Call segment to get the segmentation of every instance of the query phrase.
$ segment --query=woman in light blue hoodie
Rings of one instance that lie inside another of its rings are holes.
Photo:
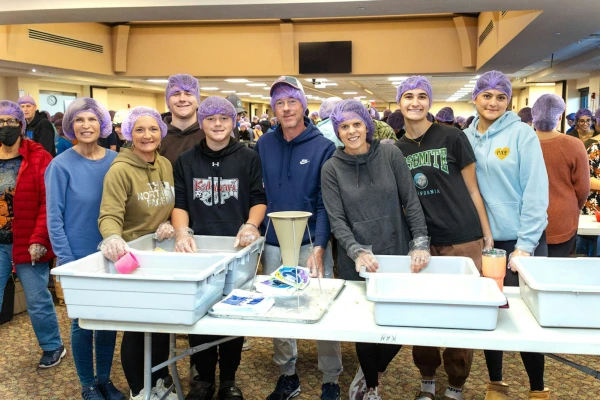
[[[505,249],[510,256],[547,256],[545,229],[547,225],[548,191],[548,179],[540,143],[533,129],[521,121],[517,114],[507,110],[512,93],[511,81],[501,72],[491,71],[482,75],[476,83],[472,96],[478,115],[465,131],[475,153],[477,178],[481,194],[484,200],[496,248]],[[544,387],[544,356],[538,353],[520,352],[530,380],[529,399],[549,399],[549,390]],[[485,350],[485,355],[491,382],[487,388],[486,400],[508,400],[508,385],[502,382],[502,351]],[[518,274],[510,261],[504,282],[505,286],[518,286]]]

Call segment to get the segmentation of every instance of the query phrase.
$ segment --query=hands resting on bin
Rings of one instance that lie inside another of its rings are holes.
[[[417,273],[423,270],[427,266],[431,256],[429,248],[430,244],[430,238],[425,236],[426,237],[419,237],[409,242],[409,255],[411,259],[411,270],[413,273]],[[364,266],[367,272],[377,272],[379,268],[378,262],[371,250],[371,246],[363,246],[363,248],[357,249],[354,253],[356,271],[360,273],[360,268]]]

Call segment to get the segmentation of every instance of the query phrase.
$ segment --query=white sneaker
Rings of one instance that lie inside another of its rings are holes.
[[[144,394],[145,394],[145,390],[143,388],[137,396],[133,396],[132,392],[130,390],[130,400],[143,400],[145,399]],[[160,397],[157,397],[153,390],[150,395],[150,400],[160,400]]]
[[[363,400],[364,396],[367,391],[366,381],[361,367],[359,366],[356,374],[350,386],[349,393],[349,400]]]
[[[190,368],[188,376],[188,381],[190,385],[191,388],[195,387],[197,383],[197,382],[194,378],[199,375],[194,364]]]
[[[373,388],[375,389],[370,389],[368,393],[365,393],[364,398],[363,396],[362,400],[382,400],[381,396],[378,395],[378,391],[377,388]]]
[[[156,386],[152,388],[152,392],[151,396],[155,395],[157,399],[162,399],[163,397],[167,392],[169,388],[165,387],[163,380],[164,379],[158,379],[157,382]],[[172,392],[169,395],[163,399],[167,400],[178,400],[178,395]]]

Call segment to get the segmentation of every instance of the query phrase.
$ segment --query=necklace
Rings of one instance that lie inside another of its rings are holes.
[[[420,146],[420,145],[424,138],[427,132],[427,131],[422,135],[421,136],[419,141],[418,141],[411,138],[405,133],[404,137],[411,141],[412,142],[418,145],[419,148]]]

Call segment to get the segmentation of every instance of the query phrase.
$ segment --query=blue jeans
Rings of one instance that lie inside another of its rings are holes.
[[[597,256],[599,254],[593,254],[593,245],[594,241],[600,242],[600,238],[595,236],[591,236],[577,235],[576,238],[576,251],[575,249],[576,254],[583,254],[589,257]]]
[[[78,319],[72,319],[71,337],[73,357],[81,385],[84,388],[94,385],[95,379],[93,357],[94,349],[96,356],[96,371],[98,383],[102,384],[109,381],[116,339],[116,331],[97,331],[87,330],[79,327]]]
[[[36,262],[33,266],[29,263],[17,264],[16,269],[17,276],[22,284],[26,300],[27,308],[33,329],[39,344],[43,351],[50,351],[57,350],[62,344],[56,313],[53,302],[52,296],[48,289],[49,271],[49,267],[48,262],[40,263]],[[0,307],[3,298],[5,285],[12,270],[12,244],[0,244]]]

